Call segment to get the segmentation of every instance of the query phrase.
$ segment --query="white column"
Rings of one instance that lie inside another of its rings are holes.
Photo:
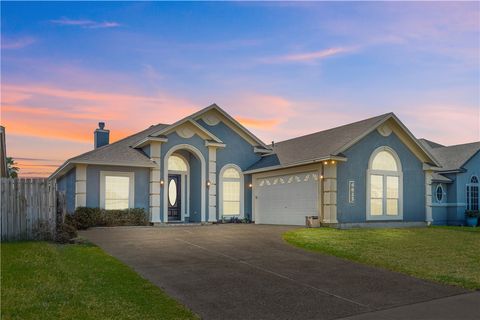
[[[160,198],[160,192],[161,184],[160,186],[161,176],[161,162],[160,158],[161,152],[161,142],[152,141],[150,145],[150,159],[156,162],[157,166],[150,169],[150,175],[149,196],[150,218],[152,223],[161,223],[162,221],[161,217]]]
[[[87,165],[85,164],[77,164],[76,167],[76,171],[75,194],[75,208],[80,207],[85,207],[86,205],[86,193],[87,171]]]
[[[330,224],[334,224],[338,223],[337,218],[337,166],[336,162],[329,161],[323,165],[324,169],[323,186],[323,223]]]
[[[425,220],[429,226],[433,221],[432,210],[432,185],[433,171],[427,170],[425,172],[425,216],[426,214]]]
[[[217,221],[217,209],[216,205],[217,193],[216,165],[216,153],[217,147],[213,146],[208,147],[209,152],[208,167],[208,179],[210,182],[210,186],[208,192],[208,222],[213,222]]]

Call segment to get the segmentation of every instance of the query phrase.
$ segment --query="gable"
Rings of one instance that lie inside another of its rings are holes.
[[[260,146],[266,148],[266,145],[257,137],[227,113],[219,107],[214,104],[205,109],[191,116],[195,121],[202,120],[207,126],[208,131],[208,126],[212,127],[217,125],[218,123],[222,122],[226,125],[238,135],[240,136],[250,144],[255,147]]]
[[[176,131],[177,135],[183,138],[190,138],[197,134],[200,137],[204,140],[209,140],[213,141],[217,143],[222,143],[222,141],[212,133],[198,124],[198,123],[187,117],[163,129],[153,133],[151,136],[156,137],[164,137]]]
[[[373,126],[357,137],[336,151],[334,154],[338,155],[341,154],[375,130],[381,135],[387,137],[391,134],[394,133],[400,140],[420,161],[437,166],[441,166],[430,152],[422,145],[393,113],[381,122]]]

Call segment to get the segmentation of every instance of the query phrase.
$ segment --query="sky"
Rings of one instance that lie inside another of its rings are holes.
[[[171,123],[213,103],[217,103],[265,142],[278,141],[326,129],[388,112],[394,112],[414,134],[447,145],[480,141],[480,2],[263,2],[190,2],[186,3],[156,2],[9,2],[1,1],[1,123],[7,130],[7,153],[19,162],[21,177],[47,176],[63,161],[93,148],[93,133],[99,121],[104,121],[114,141],[158,123]]]

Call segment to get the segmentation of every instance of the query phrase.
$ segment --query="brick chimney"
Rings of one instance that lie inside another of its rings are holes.
[[[98,124],[98,128],[95,130],[94,135],[94,148],[96,149],[98,148],[109,144],[109,130],[104,129],[105,125],[105,123],[103,122],[99,122]]]

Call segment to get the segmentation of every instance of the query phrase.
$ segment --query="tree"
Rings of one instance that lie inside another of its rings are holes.
[[[7,157],[7,162],[8,174],[10,178],[16,178],[18,177],[19,167],[16,166],[17,164],[13,158],[11,157]]]

